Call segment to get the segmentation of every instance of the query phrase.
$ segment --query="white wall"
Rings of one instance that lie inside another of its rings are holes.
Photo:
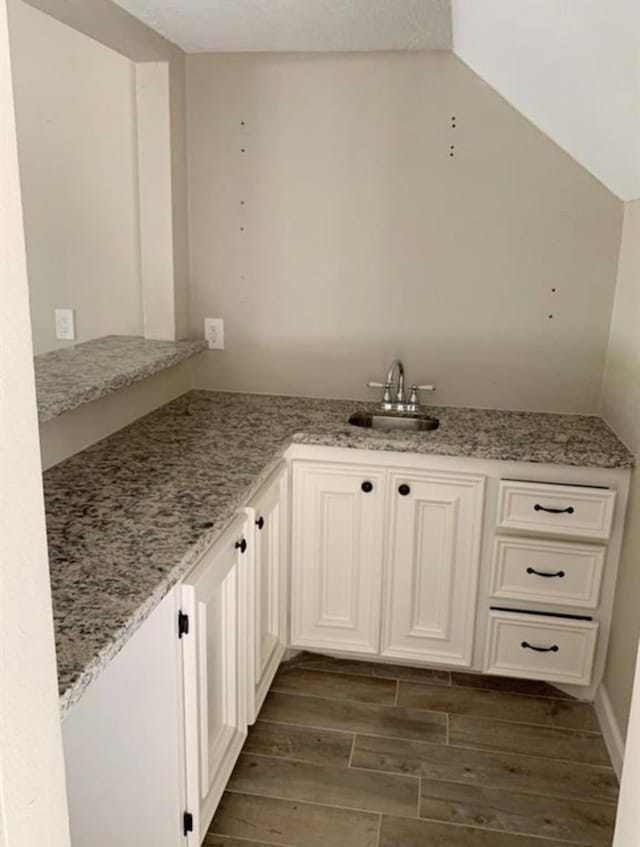
[[[189,55],[187,61],[192,333],[200,333],[204,316],[225,318],[226,350],[204,355],[200,386],[341,397],[377,398],[364,384],[385,374],[390,360],[400,354],[412,380],[437,384],[436,403],[597,413],[619,247],[622,203],[449,53],[341,55]]]
[[[70,344],[55,339],[54,308],[75,308],[78,341],[113,334],[143,334],[140,274],[134,65],[130,60],[19,0],[13,0],[10,7],[11,43],[14,72],[20,166],[24,208],[31,310],[36,354]]]
[[[640,811],[638,801],[640,794],[640,653],[635,668],[635,681],[627,739],[626,752],[621,782],[621,786],[618,807],[614,843],[613,847],[636,847],[640,842]]]
[[[602,415],[634,453],[640,467],[640,200],[625,205],[624,221],[615,298],[602,399]],[[618,724],[623,736],[627,726],[638,640],[640,636],[640,490],[639,471],[635,469],[633,477],[618,580],[604,684]]]
[[[537,126],[621,198],[627,200],[640,197],[640,5],[637,0],[505,0],[452,0],[454,52]]]
[[[0,563],[0,840],[5,847],[67,847],[69,841],[45,527],[38,445],[37,420],[22,215],[18,171],[5,0],[0,1],[0,267]]]

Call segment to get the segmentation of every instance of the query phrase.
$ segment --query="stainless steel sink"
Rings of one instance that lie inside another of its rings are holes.
[[[359,427],[390,431],[429,431],[437,429],[440,423],[437,419],[421,413],[412,414],[390,413],[375,413],[355,412],[349,419],[349,424]]]

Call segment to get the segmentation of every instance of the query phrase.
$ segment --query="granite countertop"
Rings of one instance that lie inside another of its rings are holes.
[[[39,421],[42,423],[177,364],[206,349],[208,344],[204,340],[168,341],[154,341],[135,336],[121,336],[113,335],[85,342],[39,355],[34,358],[38,412]]]
[[[124,429],[45,472],[44,480],[61,706],[63,715],[169,590],[189,570],[238,510],[264,481],[289,445],[295,443],[607,468],[630,468],[634,463],[630,453],[600,418],[519,412],[430,407],[430,412],[442,421],[438,431],[420,433],[384,433],[352,427],[345,421],[356,408],[374,408],[370,403],[193,391],[158,409]]]

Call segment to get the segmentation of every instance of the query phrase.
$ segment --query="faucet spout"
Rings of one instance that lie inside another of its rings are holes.
[[[387,382],[389,385],[393,385],[393,380],[396,368],[398,372],[397,390],[395,396],[396,403],[405,404],[405,378],[404,365],[400,359],[394,359],[391,364],[388,373]]]

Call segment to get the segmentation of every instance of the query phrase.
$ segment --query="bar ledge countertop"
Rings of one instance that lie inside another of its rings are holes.
[[[432,406],[428,410],[441,421],[439,430],[423,433],[377,432],[348,425],[348,415],[359,409],[374,409],[374,403],[201,391],[191,391],[43,473],[62,717],[161,600],[188,571],[263,482],[291,443],[604,468],[632,468],[633,456],[599,417]]]

